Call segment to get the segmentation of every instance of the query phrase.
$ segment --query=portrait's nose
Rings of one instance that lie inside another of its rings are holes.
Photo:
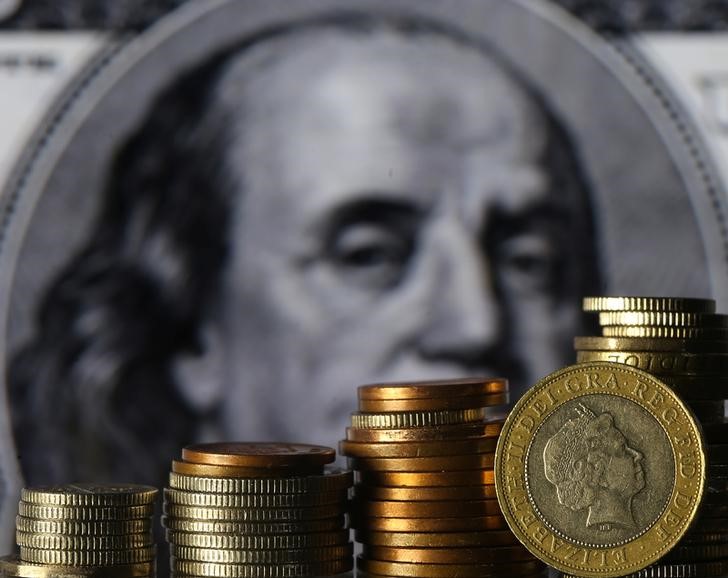
[[[500,344],[504,337],[502,333],[502,313],[492,280],[492,274],[483,249],[475,239],[469,238],[466,232],[454,230],[440,236],[436,251],[438,259],[437,275],[431,295],[425,328],[420,338],[421,353],[425,358],[457,361],[469,365],[487,364],[492,353]]]

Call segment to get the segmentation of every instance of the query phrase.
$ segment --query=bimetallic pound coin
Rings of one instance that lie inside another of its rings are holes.
[[[660,559],[679,541],[695,518],[705,488],[706,458],[700,428],[689,410],[667,385],[648,373],[620,364],[604,362],[590,362],[567,367],[542,379],[519,400],[507,420],[496,451],[496,492],[506,520],[520,541],[540,559],[563,572],[589,577],[618,577],[637,572]]]

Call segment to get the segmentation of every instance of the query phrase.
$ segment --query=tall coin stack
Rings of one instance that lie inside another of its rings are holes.
[[[155,576],[155,549],[152,531],[155,499],[158,491],[149,485],[78,484],[28,488],[22,490],[16,522],[16,540],[21,555],[0,559],[0,575],[29,578],[62,577],[92,577],[123,578]]]
[[[363,544],[362,554],[357,558],[358,575],[436,578],[480,578],[542,575],[545,566],[520,545],[508,528],[496,501],[493,468],[494,452],[503,421],[499,419],[486,420],[486,408],[500,407],[508,402],[508,387],[505,379],[464,379],[448,381],[370,385],[358,388],[359,412],[352,414],[352,427],[347,428],[347,439],[340,442],[340,452],[348,457],[357,477],[351,511],[351,522],[357,541]]]
[[[204,576],[230,578],[273,578],[334,575],[350,571],[353,566],[353,549],[345,519],[349,489],[354,481],[351,472],[323,467],[335,459],[335,449],[303,444],[260,443],[213,443],[188,446],[182,450],[182,461],[174,461],[170,475],[170,487],[164,490],[164,516],[162,521],[170,547],[172,576]]]
[[[636,575],[655,578],[671,576],[693,576],[708,577],[728,575],[728,423],[725,418],[724,401],[728,396],[728,316],[715,313],[715,301],[705,299],[638,297],[590,297],[584,299],[584,311],[599,313],[602,337],[576,337],[577,362],[602,360],[626,364],[649,372],[671,387],[692,410],[701,423],[705,437],[708,463],[707,480],[702,509],[690,530],[672,551],[657,564]]]

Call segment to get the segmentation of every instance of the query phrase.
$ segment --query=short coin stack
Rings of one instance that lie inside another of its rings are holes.
[[[113,578],[128,578],[155,575],[155,549],[152,531],[155,499],[158,491],[151,486],[79,483],[48,487],[26,488],[22,490],[16,525],[16,538],[20,553],[19,557],[5,557],[0,562],[0,575],[30,578],[98,576]]]
[[[493,472],[494,453],[503,420],[485,420],[486,408],[502,406],[508,402],[507,383],[504,379],[463,379],[447,381],[369,385],[358,388],[359,412],[352,414],[352,427],[347,428],[347,439],[340,442],[340,452],[348,457],[358,477],[351,513],[356,540],[363,544],[362,554],[357,559],[358,575],[378,575],[421,578],[476,578],[541,575],[545,567],[520,545],[507,527],[496,500]]]
[[[231,578],[272,578],[333,575],[349,571],[353,566],[353,545],[350,541],[345,516],[349,489],[354,481],[351,472],[323,467],[335,459],[335,449],[304,444],[258,443],[213,443],[184,447],[181,461],[173,462],[169,488],[164,491],[164,516],[162,521],[170,547],[172,576],[207,576]]]
[[[649,372],[671,387],[693,411],[703,427],[708,465],[704,505],[691,529],[673,550],[664,559],[637,575],[658,578],[665,576],[728,576],[728,423],[724,415],[724,401],[728,396],[728,316],[715,313],[716,304],[713,300],[700,299],[649,297],[594,297],[584,299],[584,310],[598,313],[603,335],[599,337],[576,337],[575,344],[578,362],[602,360],[626,364]]]

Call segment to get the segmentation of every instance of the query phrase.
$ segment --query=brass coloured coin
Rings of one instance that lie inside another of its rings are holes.
[[[432,381],[406,382],[379,384],[369,384],[358,387],[357,391],[359,400],[391,400],[424,399],[483,396],[493,394],[508,393],[508,381],[500,378],[463,378],[461,379]]]
[[[26,562],[41,564],[81,566],[105,566],[134,564],[152,561],[156,551],[154,546],[134,549],[112,550],[51,550],[31,548],[20,546],[20,559]]]
[[[521,398],[506,421],[496,452],[496,490],[503,513],[516,537],[537,557],[559,570],[587,577],[617,577],[637,572],[659,560],[681,539],[695,518],[703,495],[707,468],[701,431],[688,409],[667,385],[648,373],[620,364],[605,362],[591,362],[569,366],[542,379]],[[595,469],[587,474],[577,472],[580,463]],[[640,510],[636,513],[632,501],[640,495]]]
[[[349,488],[353,483],[353,475],[351,471],[338,468],[325,468],[323,474],[300,477],[254,478],[226,477],[201,477],[197,475],[188,475],[170,471],[169,481],[171,488],[188,491],[199,492],[229,494],[288,494],[333,492]]]
[[[497,437],[502,429],[503,419],[493,421],[480,421],[472,423],[416,428],[390,429],[346,428],[346,434],[347,440],[352,442],[375,443],[431,442],[469,439],[487,437]]]
[[[153,516],[153,505],[145,505],[121,507],[93,506],[58,506],[28,503],[20,500],[19,507],[19,516],[44,520],[60,520],[91,521],[126,520],[144,518]]]
[[[631,325],[625,326],[614,325],[602,327],[602,336],[607,337],[654,338],[684,339],[697,340],[728,340],[728,329],[724,328],[702,327],[660,326]]]
[[[609,351],[617,351],[628,352],[632,351],[653,352],[681,352],[704,353],[728,353],[728,341],[712,341],[689,339],[674,339],[664,338],[660,339],[650,338],[605,337],[579,336],[574,338],[574,346],[576,350]]]
[[[711,314],[662,311],[653,312],[635,311],[622,311],[616,312],[599,312],[599,322],[601,326],[655,326],[682,327],[723,328],[728,327],[728,315],[709,313]]]
[[[328,464],[335,460],[335,450],[330,447],[306,444],[296,444],[268,442],[219,442],[213,443],[193,444],[182,449],[182,461],[202,464],[253,468],[294,469],[300,468],[304,470],[308,470]]]
[[[191,576],[221,578],[286,578],[310,576],[326,576],[343,573],[353,569],[353,560],[349,557],[338,560],[312,563],[278,564],[271,565],[239,564],[227,564],[181,560],[171,556],[170,560],[172,572]]]
[[[189,506],[166,503],[163,507],[163,512],[167,517],[182,518],[197,520],[214,520],[236,522],[280,522],[313,520],[337,517],[345,514],[346,503],[329,504],[323,506],[304,508],[222,508]]]
[[[359,411],[366,412],[396,412],[471,409],[500,406],[509,403],[508,393],[498,393],[486,395],[463,397],[459,396],[422,399],[359,399]]]
[[[349,541],[349,531],[343,529],[335,531],[294,534],[259,535],[253,534],[223,533],[201,533],[183,532],[167,530],[166,535],[167,540],[175,545],[213,549],[269,550],[315,548],[329,546],[346,545]]]
[[[115,507],[145,505],[153,503],[158,493],[157,489],[151,486],[132,484],[109,484],[74,483],[54,486],[41,486],[21,489],[21,500],[27,503],[67,506],[102,506]]]
[[[258,565],[302,563],[315,563],[350,558],[353,554],[353,543],[349,543],[339,546],[325,546],[303,549],[254,550],[203,548],[190,547],[170,544],[170,553],[178,560],[190,560],[223,564],[253,564]]]
[[[636,352],[602,351],[580,350],[577,354],[577,362],[605,361],[623,364],[657,375],[686,375],[723,374],[728,368],[728,354],[701,354],[670,352]]]
[[[16,544],[20,546],[34,549],[51,550],[117,550],[143,548],[153,545],[154,541],[151,532],[138,534],[86,536],[40,533],[32,533],[16,531]]]
[[[72,536],[101,536],[146,533],[151,532],[153,526],[151,518],[143,518],[128,520],[105,521],[101,520],[84,521],[76,520],[54,520],[38,519],[21,516],[16,516],[16,531],[38,534],[60,534]]]
[[[339,442],[339,451],[341,455],[356,458],[375,458],[400,457],[404,458],[449,456],[454,455],[477,454],[495,451],[497,437],[484,437],[475,439],[461,440],[452,440],[444,442],[416,442],[394,443],[366,443],[343,440]]]
[[[150,562],[124,565],[104,566],[67,566],[29,563],[21,560],[16,556],[7,556],[0,559],[0,575],[15,578],[142,578],[154,575],[154,564]]]
[[[345,518],[343,514],[335,517],[313,520],[278,522],[247,522],[235,521],[190,519],[162,516],[161,522],[163,527],[169,530],[183,532],[221,534],[237,534],[266,536],[284,534],[294,534],[337,531],[345,527]]]
[[[480,454],[470,454],[434,457],[410,458],[348,458],[349,463],[352,469],[360,471],[405,472],[442,472],[450,470],[482,470],[493,467],[495,453],[482,453]]]
[[[383,413],[369,413],[355,412],[351,414],[352,428],[382,429],[418,428],[425,427],[458,424],[482,421],[486,416],[484,408],[471,409],[441,410]]]
[[[347,496],[347,490],[323,493],[275,494],[223,494],[195,492],[165,488],[164,493],[165,498],[168,503],[192,506],[205,507],[236,508],[276,508],[309,507],[346,502]]]
[[[583,302],[583,310],[587,312],[616,311],[670,311],[696,313],[714,313],[716,309],[716,300],[709,299],[662,297],[647,297],[637,296],[633,297],[615,296],[607,296],[605,297],[584,297]]]

